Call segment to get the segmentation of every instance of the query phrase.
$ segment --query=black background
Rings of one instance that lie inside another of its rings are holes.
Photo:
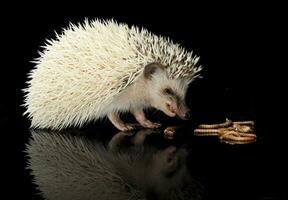
[[[234,172],[237,178],[234,186],[227,183],[233,174],[217,174],[217,172],[206,172],[211,178],[209,184],[217,187],[209,190],[210,194],[206,199],[250,199],[285,199],[287,192],[286,171],[287,167],[284,163],[287,158],[285,151],[287,134],[285,121],[286,117],[280,114],[285,114],[284,96],[287,91],[284,83],[285,77],[282,71],[286,66],[280,61],[285,52],[283,36],[284,36],[285,19],[282,10],[268,4],[242,4],[204,5],[172,3],[156,7],[156,3],[140,2],[135,5],[120,6],[113,3],[102,5],[89,4],[85,7],[74,4],[75,8],[67,7],[60,7],[56,4],[25,8],[18,4],[7,6],[7,13],[1,17],[2,51],[1,78],[1,90],[3,94],[0,101],[2,146],[3,163],[4,169],[0,174],[6,178],[1,179],[5,185],[4,189],[12,198],[18,196],[31,199],[34,190],[31,186],[28,174],[24,169],[25,165],[22,151],[29,135],[28,129],[29,121],[22,114],[24,110],[20,105],[24,99],[21,89],[25,87],[25,76],[34,65],[28,62],[39,56],[37,52],[44,43],[45,38],[54,38],[54,31],[61,32],[61,28],[67,26],[69,22],[81,22],[86,16],[90,19],[97,18],[113,19],[133,25],[142,26],[154,33],[170,37],[176,42],[193,51],[201,57],[200,62],[204,67],[203,78],[194,83],[189,90],[187,101],[192,110],[195,121],[220,121],[227,117],[237,120],[251,119],[256,121],[259,140],[257,144],[251,146],[238,148],[222,147],[215,152],[226,153],[231,160],[225,160],[223,156],[217,161],[217,154],[213,153],[210,162],[202,158],[198,160],[216,166],[216,170],[227,166],[229,173]],[[242,176],[241,168],[251,168],[249,175]],[[240,164],[235,172],[230,169],[235,163]],[[238,195],[231,197],[236,191],[235,186],[240,190]],[[231,192],[222,193],[228,188]]]

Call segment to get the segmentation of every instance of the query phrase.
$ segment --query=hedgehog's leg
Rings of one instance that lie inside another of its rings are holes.
[[[142,126],[146,128],[157,128],[161,126],[161,124],[151,122],[150,120],[146,119],[146,117],[144,111],[142,109],[138,109],[133,111],[134,116],[136,119],[141,125]]]
[[[131,130],[135,128],[136,127],[130,124],[125,124],[120,118],[118,114],[114,113],[110,113],[109,115],[108,113],[108,117],[112,124],[117,128],[122,131],[126,131]]]

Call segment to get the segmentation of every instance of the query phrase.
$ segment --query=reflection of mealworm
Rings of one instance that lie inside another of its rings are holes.
[[[230,134],[228,138],[228,136],[224,138],[222,137],[219,138],[222,140],[226,140],[241,141],[255,141],[255,137],[242,137],[231,135]]]
[[[220,139],[220,142],[230,144],[232,145],[237,144],[247,144],[252,143],[256,141],[256,139],[250,140],[245,140],[241,141],[237,140],[226,140],[222,139],[221,141]]]
[[[198,126],[198,128],[209,129],[214,129],[227,127],[232,125],[233,124],[231,120],[226,119],[226,122],[218,124],[202,124]]]

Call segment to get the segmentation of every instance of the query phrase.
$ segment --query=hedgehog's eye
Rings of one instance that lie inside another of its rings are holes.
[[[165,88],[163,92],[165,93],[163,94],[169,95],[173,95],[174,94],[172,90],[169,88]]]

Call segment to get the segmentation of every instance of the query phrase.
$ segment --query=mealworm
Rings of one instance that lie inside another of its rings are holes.
[[[231,120],[226,119],[226,122],[218,124],[202,124],[198,126],[198,128],[209,129],[214,129],[227,127],[232,125],[233,124]]]
[[[233,122],[233,124],[242,125],[247,125],[254,126],[255,124],[255,122],[253,121],[235,121],[237,122]]]
[[[164,137],[168,139],[173,139],[174,137],[175,132],[176,134],[176,130],[180,127],[176,126],[170,126],[172,127],[167,127],[164,131]]]
[[[197,129],[194,130],[194,134],[198,136],[219,136],[219,139],[223,141],[231,141],[233,142],[228,142],[226,143],[236,144],[236,143],[240,144],[247,143],[255,141],[257,136],[253,133],[253,129],[254,123],[253,121],[232,122],[231,120],[226,119],[226,122],[219,124],[205,124],[199,125]]]
[[[233,126],[234,130],[238,131],[239,132],[246,133],[253,132],[253,130],[250,126],[235,124],[233,121]]]
[[[195,129],[194,132],[195,135],[208,136],[218,136],[219,132],[219,130],[215,129]]]
[[[222,139],[228,139],[240,141],[247,141],[254,140],[256,137],[256,135],[251,133],[241,133],[237,132],[234,130],[220,130],[219,133],[219,138]]]

